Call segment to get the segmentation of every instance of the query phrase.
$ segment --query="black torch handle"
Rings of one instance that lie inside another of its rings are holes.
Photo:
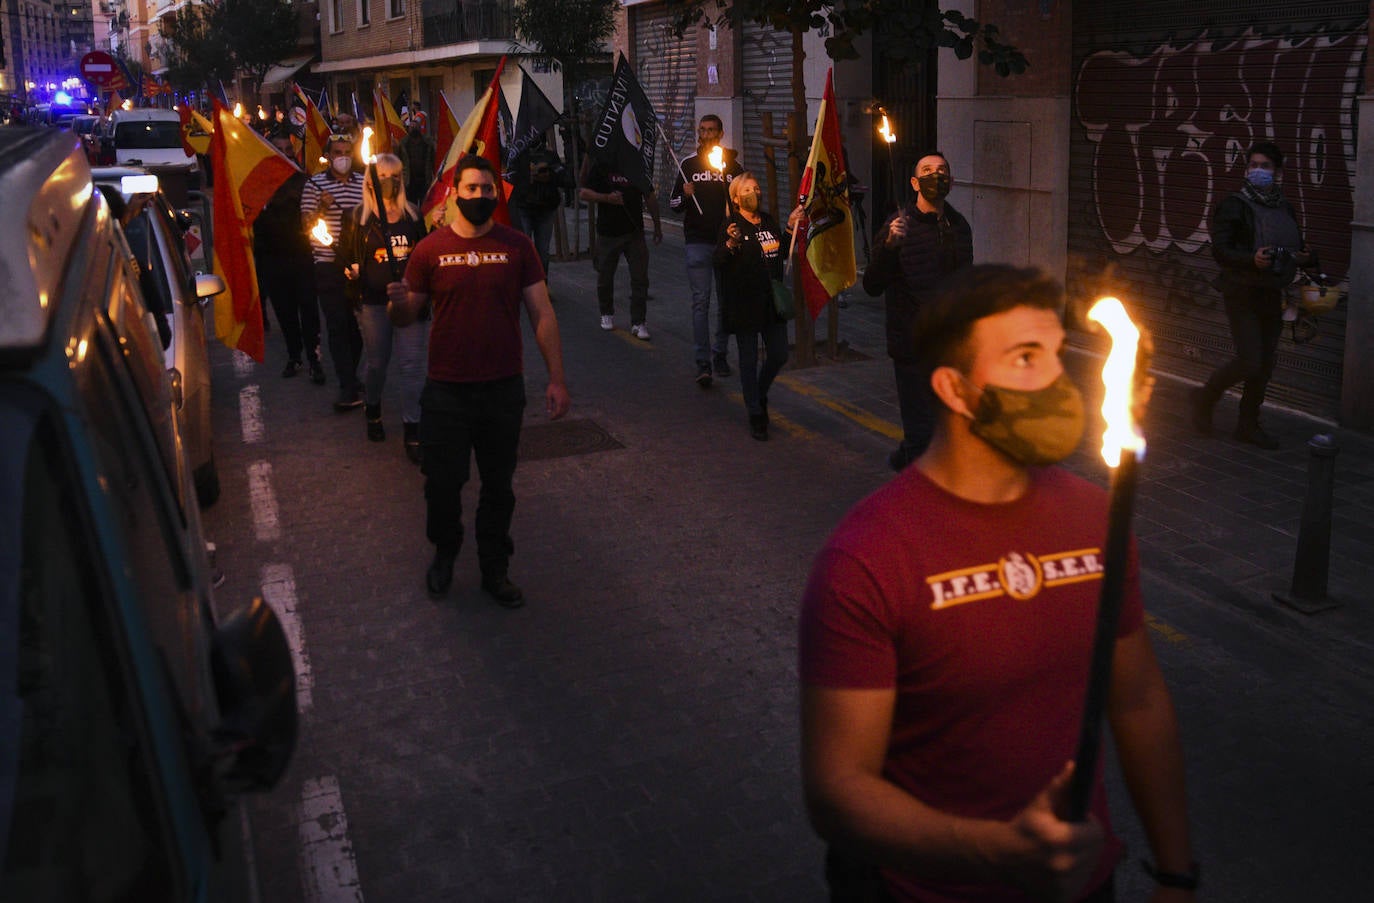
[[[382,195],[380,181],[375,162],[368,165],[368,171],[374,194],[374,199],[378,212],[378,216],[384,239],[384,248],[394,281],[400,281],[401,275],[398,271],[397,261],[391,243],[391,233],[385,207],[385,202]]]
[[[1137,459],[1134,451],[1123,451],[1112,480],[1103,576],[1092,656],[1079,740],[1064,819],[1071,822],[1085,821],[1090,803],[1101,745],[1102,719],[1111,684],[1112,662],[1126,576],[1130,531],[1137,477]]]

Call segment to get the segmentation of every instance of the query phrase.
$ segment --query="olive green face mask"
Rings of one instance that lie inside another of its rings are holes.
[[[1085,417],[1082,397],[1073,381],[1062,373],[1055,381],[1042,389],[1027,391],[989,385],[984,386],[969,429],[973,434],[1016,461],[1026,465],[1042,466],[1061,462],[1078,447],[1084,431]]]

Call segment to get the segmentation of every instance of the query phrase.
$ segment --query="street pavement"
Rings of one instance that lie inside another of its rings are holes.
[[[616,331],[598,329],[593,270],[587,261],[555,263],[550,276],[574,407],[564,423],[547,425],[542,408],[544,365],[528,340],[525,457],[517,473],[512,576],[526,591],[527,607],[507,612],[480,593],[472,543],[465,545],[448,599],[426,597],[422,477],[402,456],[396,387],[387,386],[385,444],[365,442],[362,413],[334,414],[334,387],[278,377],[285,356],[275,330],[263,366],[215,346],[215,409],[223,498],[205,517],[223,571],[222,605],[262,593],[284,615],[297,651],[302,713],[301,745],[282,785],[250,806],[265,901],[822,901],[821,846],[809,830],[799,789],[795,636],[797,604],[812,556],[843,512],[890,477],[885,458],[900,430],[889,361],[883,356],[881,301],[853,291],[838,318],[844,361],[785,371],[770,398],[772,441],[750,439],[736,376],[696,387],[681,240],[674,232],[651,255],[650,343],[629,336],[625,273],[619,275]],[[1230,440],[1234,395],[1218,408],[1218,439],[1194,436],[1185,417],[1185,385],[1160,377],[1150,408],[1135,516],[1151,631],[1183,721],[1196,851],[1204,870],[1204,899],[1231,901],[1364,901],[1374,881],[1371,692],[1374,674],[1374,440],[1291,412],[1267,412],[1266,426],[1284,445],[1268,453]],[[1337,442],[1327,611],[1305,615],[1273,600],[1290,586],[1311,458],[1306,442],[1321,433]],[[1148,851],[1113,766],[1109,776],[1117,821],[1132,858],[1118,871],[1121,900],[1147,900],[1148,884],[1133,861]],[[1065,358],[1089,397],[1101,359],[1079,340]],[[1105,485],[1108,473],[1088,440],[1066,466]],[[463,493],[469,534],[476,491]]]

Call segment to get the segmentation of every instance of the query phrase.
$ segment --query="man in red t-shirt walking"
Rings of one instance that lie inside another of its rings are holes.
[[[955,274],[921,312],[913,341],[939,414],[929,448],[889,484],[858,504],[839,525],[817,557],[804,597],[800,631],[803,777],[812,823],[831,847],[826,870],[834,900],[1017,903],[1031,900],[1112,901],[1112,873],[1122,849],[1111,831],[1101,774],[1096,776],[1089,821],[1071,824],[1057,815],[1072,774],[1102,578],[1107,499],[1103,490],[1054,466],[1080,443],[1084,420],[1082,400],[1060,362],[1062,289],[1037,270],[985,264]],[[1174,708],[1144,627],[1138,569],[1132,542],[1107,710],[1124,775],[1155,856],[1156,903],[1191,903],[1198,876],[1191,854],[1181,751]]]
[[[473,154],[460,159],[454,179],[457,214],[452,222],[421,240],[410,255],[403,283],[392,283],[387,289],[395,318],[405,322],[433,301],[427,382],[421,396],[420,430],[427,511],[427,534],[436,551],[426,576],[427,589],[435,597],[447,594],[463,535],[460,493],[469,476],[469,461],[475,453],[481,484],[475,527],[482,588],[504,606],[514,608],[523,604],[523,593],[508,577],[508,563],[514,547],[509,532],[515,501],[512,484],[525,402],[520,311],[523,305],[547,368],[546,411],[552,420],[564,416],[571,404],[564,377],[558,326],[537,252],[526,235],[491,220],[496,204],[497,176],[490,162]]]

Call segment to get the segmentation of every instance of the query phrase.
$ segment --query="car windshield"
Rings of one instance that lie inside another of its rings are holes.
[[[119,149],[157,149],[178,148],[182,147],[180,126],[178,122],[168,121],[142,121],[122,123],[117,127],[115,134],[115,146]]]

